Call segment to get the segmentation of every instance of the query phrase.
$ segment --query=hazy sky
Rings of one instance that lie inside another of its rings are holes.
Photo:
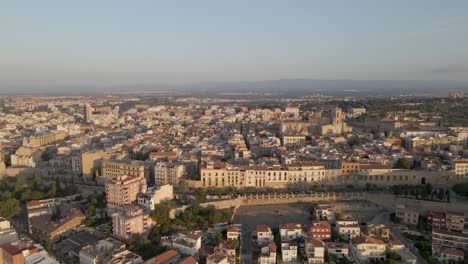
[[[223,0],[157,1],[81,0],[77,1],[49,0],[12,1],[0,0],[0,85],[40,85],[109,84],[189,83],[204,81],[231,81],[294,78],[339,79],[419,79],[468,80],[468,0],[397,0],[289,1]]]

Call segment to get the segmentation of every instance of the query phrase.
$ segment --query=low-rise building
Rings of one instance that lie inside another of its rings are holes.
[[[60,206],[51,214],[45,214],[37,216],[30,218],[29,222],[30,222],[31,231],[40,238],[46,241],[53,241],[58,237],[66,234],[73,230],[82,224],[86,217],[80,209],[72,207]]]
[[[209,264],[233,264],[228,261],[228,256],[225,255],[220,253],[215,253],[217,254],[213,254],[207,257],[206,263]]]
[[[328,252],[329,253],[334,255],[338,257],[339,258],[348,258],[349,256],[349,245],[348,243],[340,242],[326,242],[326,248]]]
[[[389,239],[391,234],[390,227],[389,229],[386,225],[380,224],[376,225],[372,224],[370,224],[365,227],[365,233],[366,235],[378,238]]]
[[[170,249],[144,262],[144,264],[177,264],[180,259],[180,255],[176,250],[172,249]]]
[[[155,209],[155,205],[156,205],[164,201],[171,200],[173,199],[174,195],[173,190],[173,186],[168,184],[164,185],[150,188],[144,193],[142,193],[138,194],[138,204],[148,209],[153,210]]]
[[[298,244],[295,242],[283,242],[281,243],[282,261],[285,262],[293,262],[297,261]]]
[[[461,250],[454,249],[450,248],[443,248],[439,250],[439,254],[435,256],[440,262],[445,263],[459,263],[463,261],[465,256],[464,252]]]
[[[332,233],[330,224],[326,221],[314,221],[310,224],[312,225],[309,228],[309,236],[320,240],[327,240],[331,239]]]
[[[190,232],[179,232],[172,236],[163,238],[163,244],[165,244],[173,247],[179,250],[182,254],[192,256],[197,255],[201,247],[201,236],[197,234]]]
[[[313,207],[313,212],[316,220],[326,220],[334,218],[334,210],[330,205],[322,204],[318,204]]]
[[[306,238],[305,241],[305,254],[307,259],[307,263],[312,264],[321,264],[325,263],[325,246],[324,242],[318,239],[314,238]]]
[[[281,224],[279,227],[281,241],[291,241],[302,237],[302,231],[301,224],[293,223],[288,223],[286,224]]]
[[[381,240],[367,236],[359,236],[352,239],[350,245],[354,255],[359,259],[363,261],[378,260],[386,258],[385,249],[386,251],[386,244]]]
[[[274,241],[274,237],[271,228],[266,225],[257,225],[256,228],[256,233],[258,246],[259,245],[269,244],[269,243]]]
[[[227,231],[227,240],[239,240],[240,238],[241,233],[241,229],[239,227],[235,226],[231,226]]]
[[[79,253],[79,258],[80,264],[96,264],[100,263],[105,259],[111,259],[114,253],[121,252],[126,249],[126,245],[123,243],[113,238],[110,237],[105,239],[99,240],[97,244],[92,244],[82,247]]]
[[[0,246],[2,246],[13,242],[17,240],[18,240],[18,235],[15,229],[11,227],[10,221],[2,217],[0,217]]]
[[[274,242],[270,242],[261,247],[261,254],[259,258],[259,263],[262,264],[276,264],[277,252],[277,248],[275,243]]]
[[[395,209],[395,213],[396,217],[400,218],[403,223],[411,225],[417,225],[419,221],[419,209],[415,206],[408,205],[402,204],[397,204]]]
[[[339,235],[343,237],[344,239],[348,240],[357,237],[361,235],[361,230],[359,226],[358,221],[354,220],[343,220],[341,221],[337,221],[336,224],[337,230]]]

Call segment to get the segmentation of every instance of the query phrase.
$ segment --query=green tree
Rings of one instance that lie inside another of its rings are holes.
[[[165,203],[161,203],[161,204],[156,205],[154,210],[152,211],[150,215],[152,219],[156,221],[157,225],[162,225],[170,221],[169,215],[170,211],[170,208]]]
[[[206,199],[206,191],[203,189],[202,188],[198,188],[195,192],[195,196],[198,202],[204,202]]]
[[[410,169],[410,163],[409,159],[402,157],[404,158],[399,158],[396,163],[395,168],[404,169]]]
[[[223,238],[222,233],[218,231],[216,234],[216,239],[217,245],[218,245],[223,242]]]
[[[18,200],[14,198],[9,198],[5,200],[2,200],[0,203],[0,216],[6,217],[7,218],[11,218],[18,215],[20,212],[20,204]]]
[[[50,188],[49,193],[48,191],[48,195],[50,198],[54,198],[56,196],[57,192],[57,187],[56,183],[53,183]]]

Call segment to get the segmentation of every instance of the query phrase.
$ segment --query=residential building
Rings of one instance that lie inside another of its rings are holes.
[[[270,242],[261,247],[261,253],[259,259],[259,263],[262,264],[276,264],[277,252],[277,248],[275,243],[274,242]]]
[[[207,264],[232,264],[234,263],[230,263],[228,259],[228,256],[225,255],[220,253],[216,253],[209,256],[208,257],[206,261]]]
[[[294,240],[302,237],[302,229],[301,224],[293,223],[288,223],[286,224],[282,224],[279,226],[279,230],[281,239],[281,241],[285,241],[285,242]]]
[[[180,232],[169,238],[164,239],[165,243],[177,249],[183,254],[192,256],[197,255],[201,247],[201,236],[197,234],[190,232]]]
[[[427,227],[429,230],[436,229],[445,229],[446,227],[446,216],[445,212],[443,212],[429,211],[426,215],[426,219]]]
[[[334,255],[338,257],[339,258],[348,258],[349,256],[349,245],[348,243],[340,242],[326,242],[326,248],[328,252],[329,253]]]
[[[455,232],[439,229],[432,229],[432,246],[433,252],[437,251],[441,248],[451,248],[464,250],[468,250],[468,234],[465,233]]]
[[[31,230],[35,235],[44,240],[49,241],[54,241],[57,237],[65,235],[81,225],[86,218],[81,209],[74,207],[68,207],[64,205],[56,207],[54,212],[32,217],[31,217],[29,221]]]
[[[180,264],[198,264],[198,262],[195,258],[191,256],[188,256],[186,257],[177,263]]]
[[[357,237],[361,235],[361,230],[357,220],[343,220],[341,221],[337,221],[336,224],[338,234],[347,240]]]
[[[445,215],[446,215],[446,229],[449,231],[458,232],[462,232],[464,231],[465,221],[465,216],[464,212],[452,211],[447,211]]]
[[[296,242],[283,242],[281,243],[282,261],[285,262],[295,262],[297,261],[298,245]]]
[[[381,224],[373,225],[375,224],[370,224],[365,227],[365,233],[367,236],[371,236],[376,238],[389,239],[391,234],[391,232],[389,228],[385,225]]]
[[[39,249],[31,243],[26,243],[19,241],[14,243],[3,245],[0,249],[0,263],[5,264],[25,264],[25,258],[32,255],[39,253]],[[51,263],[57,263],[56,261]]]
[[[325,243],[322,241],[318,239],[314,238],[306,238],[305,241],[305,245],[304,247],[305,251],[305,255],[307,259],[307,263],[312,264],[321,264],[325,263]]]
[[[419,221],[419,210],[416,206],[401,204],[397,204],[396,206],[395,213],[396,217],[400,218],[403,223],[411,225],[417,225]]]
[[[114,236],[124,239],[129,239],[134,234],[143,234],[149,231],[153,227],[155,223],[144,209],[140,208],[128,211],[115,213],[112,215],[113,231]]]
[[[331,239],[332,235],[332,232],[330,224],[326,221],[313,221],[310,226],[309,229],[309,236],[313,238],[315,238],[319,240],[327,240]]]
[[[440,262],[445,263],[454,263],[452,264],[460,263],[464,260],[465,256],[464,252],[461,250],[454,249],[450,248],[442,248],[441,250],[440,248],[439,254],[435,256]]]
[[[105,186],[107,205],[110,206],[123,206],[128,205],[137,204],[138,200],[138,194],[147,192],[146,178],[139,176],[125,176],[118,176],[107,182]]]
[[[92,180],[94,176],[98,176],[100,174],[99,172],[99,168],[101,168],[101,162],[102,160],[106,155],[105,151],[101,150],[93,150],[89,151],[83,151],[81,154],[81,164],[82,174],[85,179]]]
[[[153,188],[148,188],[148,190],[144,193],[142,193],[138,194],[138,203],[139,205],[151,210],[154,210],[156,205],[164,201],[168,200],[172,200],[174,196],[173,190],[173,186],[168,184],[165,185],[152,187]]]
[[[179,261],[181,256],[180,255],[176,250],[172,249],[170,249],[144,262],[144,264],[177,264]]]
[[[351,241],[350,245],[354,255],[359,259],[363,261],[377,260],[382,259],[386,259],[386,253],[385,255],[386,246],[385,242],[379,239],[374,238],[369,236],[357,236],[359,237],[354,237]]]
[[[24,257],[24,264],[60,264],[60,262],[55,259],[47,254],[45,251],[42,251],[35,254],[32,254]]]
[[[231,226],[227,231],[227,240],[239,240],[241,235],[241,229],[239,227],[235,226]]]
[[[330,205],[324,204],[317,204],[319,205],[314,205],[313,210],[314,215],[316,220],[323,220],[334,219],[334,210]]]
[[[260,245],[269,244],[269,243],[274,241],[274,237],[271,228],[266,225],[257,225],[256,228],[256,233],[258,245]]]
[[[79,253],[79,258],[80,264],[100,264],[106,259],[110,259],[116,253],[125,250],[126,246],[125,244],[113,238],[110,237],[105,239],[99,240],[97,244],[92,244],[82,247]]]
[[[10,221],[2,217],[0,217],[0,246],[2,246],[13,242],[17,240],[18,240],[18,235],[15,229],[11,226]]]
[[[170,162],[157,162],[154,169],[155,184],[159,185],[170,184],[176,186],[179,184],[180,179],[184,176],[185,172],[185,168],[183,165],[175,163],[168,161]]]
[[[133,160],[102,160],[102,177],[108,178],[112,178],[118,176],[123,176],[138,177],[145,178],[145,167],[143,161]]]
[[[89,104],[85,104],[84,109],[84,119],[85,123],[91,123],[93,118],[93,109],[91,105]]]

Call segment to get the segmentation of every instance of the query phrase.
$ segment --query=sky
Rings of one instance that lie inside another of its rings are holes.
[[[0,0],[0,87],[31,86],[104,85],[158,84],[186,84],[202,82],[247,81],[288,79],[418,80],[468,80],[468,1],[464,0],[384,0],[322,1],[228,0],[152,1],[88,0],[72,1],[54,0],[28,1]]]

